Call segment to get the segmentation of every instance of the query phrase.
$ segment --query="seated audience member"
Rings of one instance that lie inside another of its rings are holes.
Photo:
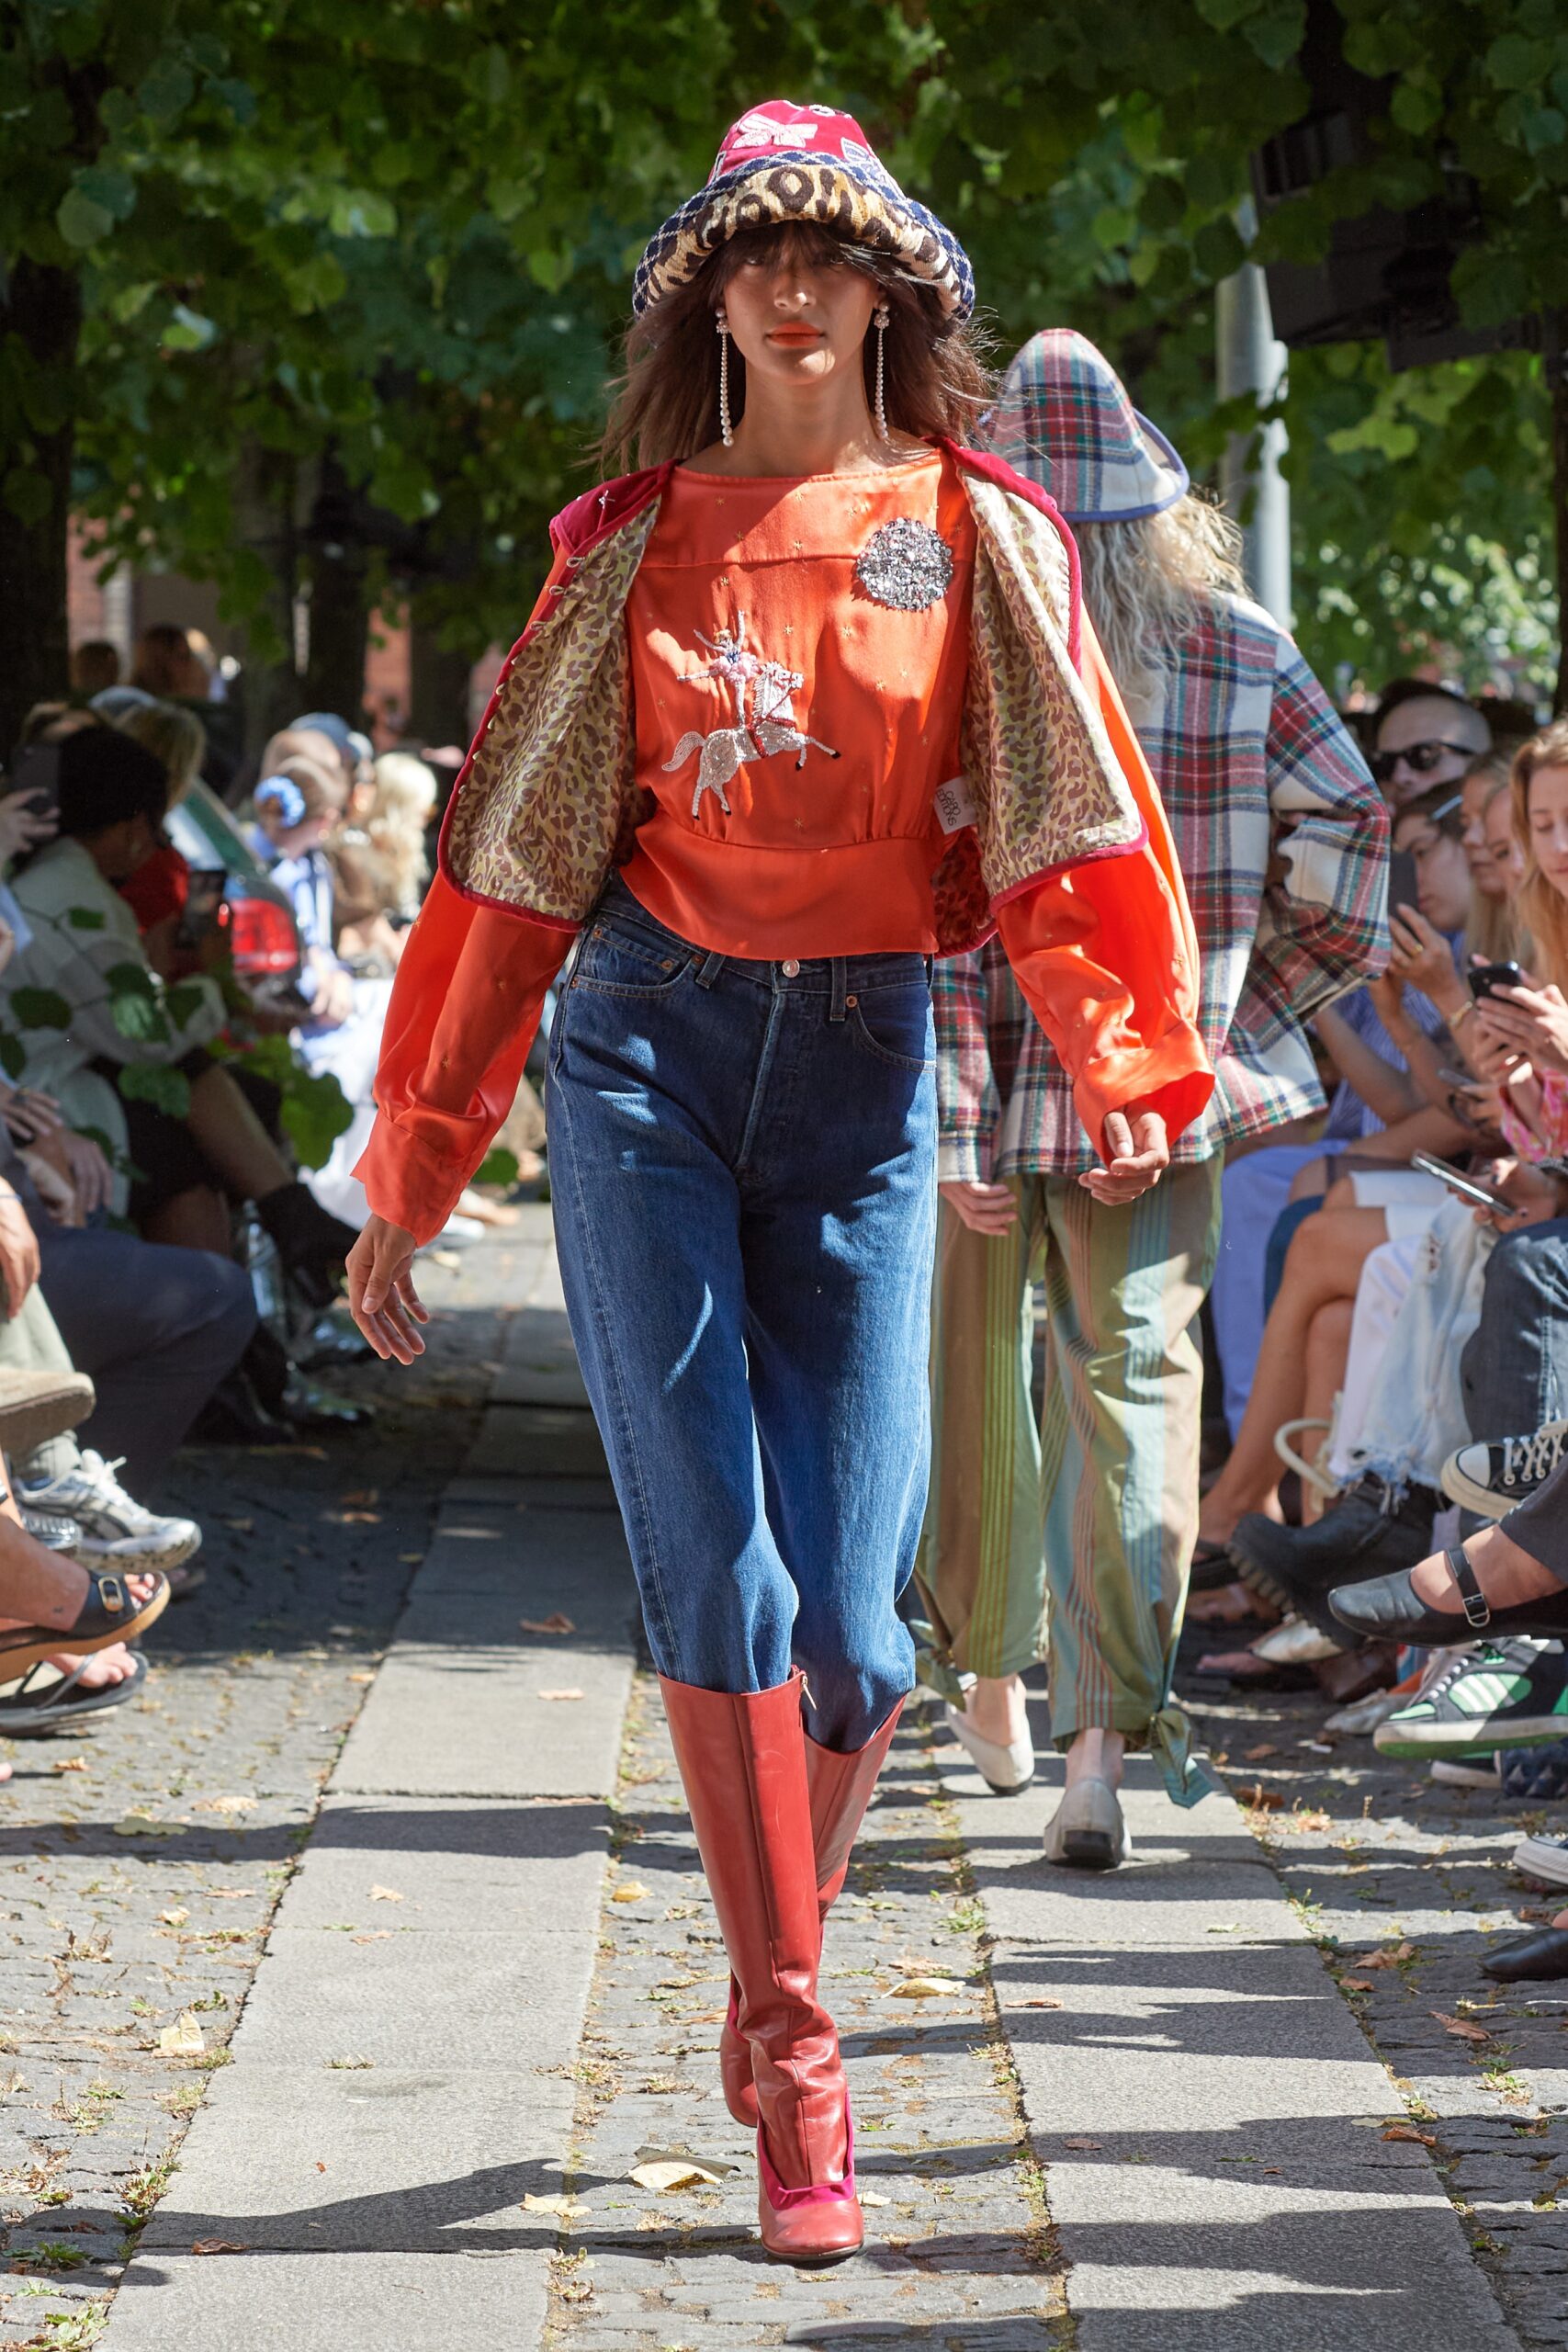
[[[1239,1431],[1264,1327],[1268,1239],[1286,1205],[1324,1184],[1324,1162],[1347,1147],[1362,1153],[1383,1129],[1394,1130],[1388,1142],[1370,1146],[1371,1157],[1408,1158],[1410,1148],[1430,1148],[1429,1106],[1405,1067],[1371,993],[1361,989],[1341,998],[1318,1016],[1314,1027],[1341,1080],[1317,1142],[1280,1142],[1237,1157],[1226,1170],[1223,1186],[1222,1239],[1212,1297],[1214,1335],[1224,1376],[1224,1413],[1233,1439]],[[1380,700],[1372,725],[1371,765],[1393,810],[1444,785],[1459,786],[1470,766],[1491,748],[1491,729],[1482,711],[1462,697],[1417,679],[1393,681]],[[1414,990],[1404,1000],[1415,1025],[1434,1036],[1442,1026],[1440,1015]]]
[[[1518,944],[1513,902],[1524,869],[1513,854],[1510,787],[1511,754],[1499,749],[1472,763],[1461,785],[1465,821],[1463,842],[1472,886],[1472,914],[1466,929],[1461,963],[1465,970],[1473,963],[1512,959]],[[1499,865],[1487,822],[1492,810],[1498,811],[1498,831],[1507,838],[1510,854]]]
[[[189,864],[167,839],[161,839],[148,857],[117,886],[135,915],[150,964],[164,978],[185,977],[193,965],[176,953],[176,933],[189,897]],[[175,703],[158,702],[129,710],[118,723],[122,730],[152,752],[165,769],[168,808],[177,806],[200,775],[207,749],[206,730],[193,712]]]
[[[85,698],[119,684],[121,672],[120,655],[112,641],[99,639],[82,641],[72,652],[70,666],[71,685],[73,693]]]
[[[426,833],[436,801],[438,787],[434,771],[423,761],[406,752],[384,752],[375,763],[375,794],[367,824],[367,834],[380,865],[383,912],[401,923],[412,922],[419,911],[431,872]]]
[[[1469,766],[1492,748],[1492,729],[1486,716],[1474,703],[1446,688],[1415,678],[1393,680],[1380,697],[1371,729],[1373,748],[1369,762],[1392,811],[1443,784],[1461,784]]]
[[[195,657],[186,630],[175,624],[152,624],[142,632],[138,641],[130,684],[159,700],[180,699],[205,700],[208,682],[206,673]]]
[[[166,992],[148,964],[132,915],[115,885],[133,871],[157,842],[166,791],[164,771],[150,752],[117,729],[94,727],[62,744],[59,765],[60,838],[39,852],[17,884],[17,899],[33,934],[6,977],[9,995],[23,987],[56,995],[69,1009],[68,1024],[21,1023],[29,1081],[59,1099],[73,1129],[97,1131],[138,1170],[129,1191],[130,1212],[149,1238],[228,1255],[231,1236],[227,1194],[252,1201],[289,1268],[324,1286],[354,1238],[299,1185],[229,1073],[204,1052],[227,1021],[222,991],[208,973]],[[119,1086],[122,1070],[177,1068],[189,1082],[189,1110],[177,1117]],[[117,1172],[112,1207],[122,1213],[128,1196],[125,1178]]]
[[[1292,1245],[1292,1266],[1266,1337],[1243,1437],[1205,1504],[1205,1533],[1289,1586],[1292,1562],[1371,1575],[1423,1555],[1429,1536],[1438,1468],[1458,1440],[1452,1423],[1461,1416],[1473,1436],[1551,1420],[1560,1408],[1563,1344],[1554,1329],[1563,1295],[1564,1182],[1552,1166],[1568,1147],[1568,720],[1556,722],[1521,749],[1513,765],[1513,815],[1529,863],[1519,910],[1530,925],[1540,970],[1526,986],[1464,1004],[1483,1047],[1495,1057],[1502,1080],[1497,1121],[1517,1159],[1495,1162],[1486,1172],[1509,1203],[1506,1213],[1445,1205],[1404,1271],[1407,1292],[1376,1365],[1361,1369],[1366,1417],[1347,1451],[1366,1481],[1313,1535],[1269,1525],[1278,1497],[1265,1483],[1263,1451],[1275,1424],[1292,1417],[1287,1357],[1294,1348],[1327,1358],[1316,1378],[1320,1401],[1341,1385],[1349,1398],[1338,1329],[1326,1333],[1316,1319],[1337,1302],[1340,1323],[1357,1238],[1334,1206],[1309,1221]],[[1224,1524],[1251,1476],[1255,1490],[1243,1508],[1264,1516]],[[1517,1373],[1498,1370],[1502,1346],[1516,1353]],[[1349,1251],[1342,1276],[1333,1279],[1326,1260]],[[1421,822],[1420,804],[1405,810],[1402,826]]]

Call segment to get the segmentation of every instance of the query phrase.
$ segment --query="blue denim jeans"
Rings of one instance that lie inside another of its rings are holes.
[[[1464,1347],[1461,1368],[1466,1412],[1472,1438],[1480,1442],[1531,1434],[1544,1423],[1568,1417],[1568,1219],[1552,1219],[1500,1237],[1486,1267],[1480,1324]]]
[[[897,1611],[921,1529],[930,1459],[926,1360],[934,1231],[934,1047],[926,960],[911,953],[773,964],[705,954],[662,927],[615,881],[587,924],[552,1026],[546,1102],[557,1243],[571,1329],[617,1490],[656,1666],[669,1679],[728,1692],[771,1689],[804,1668],[807,1730],[822,1746],[852,1751],[870,1738],[913,1682],[913,1645]]]

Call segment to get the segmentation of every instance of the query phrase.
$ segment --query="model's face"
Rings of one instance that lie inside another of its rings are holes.
[[[1530,779],[1528,805],[1529,848],[1534,860],[1553,888],[1568,899],[1568,767],[1557,766],[1539,768]]]
[[[1448,934],[1462,929],[1469,917],[1472,890],[1470,870],[1461,842],[1450,837],[1425,818],[1411,817],[1401,821],[1394,829],[1394,846],[1412,853],[1416,869],[1418,910],[1437,930]]]
[[[741,260],[724,288],[724,306],[735,344],[756,378],[781,388],[818,386],[842,369],[861,369],[861,352],[881,290],[864,270],[839,257],[806,257],[796,253],[789,237],[784,237]]]
[[[1379,726],[1377,740],[1377,777],[1389,806],[1396,809],[1441,783],[1458,779],[1478,754],[1487,749],[1483,731],[1461,707],[1438,697],[1415,696],[1392,709]],[[1479,734],[1483,740],[1467,741],[1467,736]]]
[[[1517,891],[1524,875],[1524,860],[1512,828],[1512,795],[1506,790],[1495,796],[1486,810],[1484,823],[1485,842],[1490,861],[1488,870],[1494,878],[1493,896],[1510,899]]]

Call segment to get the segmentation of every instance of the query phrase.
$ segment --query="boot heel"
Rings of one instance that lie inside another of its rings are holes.
[[[854,2179],[852,2120],[847,2093],[844,2105],[846,2158],[843,2181],[788,2188],[782,2183],[767,2149],[764,2130],[759,2125],[757,2146],[759,2178],[759,2224],[764,2249],[773,2258],[798,2267],[822,2267],[845,2260],[862,2249],[865,2229]]]

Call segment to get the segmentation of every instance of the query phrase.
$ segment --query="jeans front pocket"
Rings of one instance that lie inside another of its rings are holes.
[[[671,937],[667,944],[639,931],[600,919],[591,925],[573,972],[571,988],[612,998],[649,1000],[662,997],[677,988],[695,961],[695,951]]]
[[[852,995],[846,1000],[847,1032],[853,1045],[883,1064],[912,1076],[925,1076],[935,1069],[934,1033],[931,997],[924,986],[903,984]]]

